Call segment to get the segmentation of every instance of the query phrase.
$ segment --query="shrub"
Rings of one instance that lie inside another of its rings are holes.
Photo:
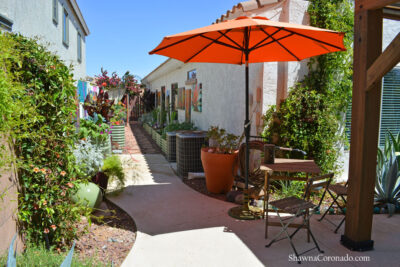
[[[76,166],[73,151],[75,136],[74,114],[76,110],[75,99],[76,89],[70,70],[60,59],[34,40],[18,35],[0,33],[0,44],[7,43],[12,45],[0,48],[7,50],[10,57],[2,58],[1,67],[4,76],[11,77],[12,83],[19,85],[11,90],[11,95],[4,95],[12,98],[13,104],[8,107],[7,121],[10,128],[9,134],[14,146],[20,187],[18,205],[18,217],[21,231],[35,243],[43,242],[47,236],[51,244],[58,246],[70,244],[72,239],[78,237],[74,224],[81,218],[81,214],[88,212],[86,208],[73,204],[69,197],[76,191],[75,183],[80,182],[78,178],[79,170]]]
[[[198,128],[196,127],[195,127],[193,123],[189,122],[183,122],[181,123],[177,122],[173,122],[169,124],[162,130],[162,138],[165,139],[166,139],[166,133],[169,132],[174,132],[184,130],[195,130]]]
[[[98,144],[102,144],[108,140],[108,136],[111,131],[110,130],[110,126],[106,123],[104,121],[103,117],[100,115],[96,115],[94,118],[82,119],[80,121],[78,136],[79,139],[90,139],[93,143]]]
[[[115,183],[116,185],[116,189],[118,190],[123,188],[125,183],[125,176],[120,158],[118,156],[114,155],[113,156],[107,157],[104,161],[102,169],[103,172],[110,178],[109,183]]]
[[[90,137],[86,140],[80,140],[76,145],[74,151],[74,155],[76,159],[76,163],[80,168],[83,173],[85,178],[90,178],[94,176],[98,172],[102,166],[104,157],[101,148],[97,145],[92,143]]]

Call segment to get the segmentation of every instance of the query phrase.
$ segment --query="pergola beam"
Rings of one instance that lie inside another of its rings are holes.
[[[375,61],[369,68],[367,72],[367,90],[370,90],[374,84],[384,76],[388,72],[400,62],[400,32],[396,37],[379,57]]]
[[[400,0],[357,0],[355,6],[356,12],[359,10],[373,10],[380,9],[391,4],[398,2]]]
[[[354,40],[354,61],[352,113],[351,140],[347,206],[346,218],[345,233],[341,238],[341,243],[349,249],[362,251],[373,249],[373,242],[371,239],[376,168],[380,113],[381,89],[381,80],[375,83],[369,91],[364,90],[367,86],[367,70],[382,53],[382,36],[383,28],[382,9],[374,10],[358,9],[355,13]],[[368,2],[372,7],[372,2],[390,2],[388,1],[368,1],[356,0],[356,6]]]

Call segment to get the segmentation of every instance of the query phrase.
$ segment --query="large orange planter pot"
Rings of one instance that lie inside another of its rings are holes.
[[[233,173],[233,168],[236,163],[236,160],[238,156],[238,152],[231,154],[221,154],[208,152],[209,148],[201,148],[201,159],[206,179],[206,187],[209,192],[218,194],[225,193],[229,192],[233,185],[234,180]]]

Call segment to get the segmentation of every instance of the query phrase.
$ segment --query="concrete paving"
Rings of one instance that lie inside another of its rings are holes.
[[[136,242],[122,265],[139,267],[144,266],[251,266],[294,266],[298,263],[290,261],[291,248],[288,241],[284,240],[274,244],[269,248],[264,248],[267,241],[264,237],[264,221],[238,221],[228,216],[227,211],[234,205],[201,194],[186,186],[174,173],[169,164],[161,154],[133,154],[131,155],[122,155],[128,180],[128,185],[121,195],[111,197],[109,199],[126,211],[134,219],[138,229]],[[350,251],[340,245],[339,241],[341,233],[333,234],[334,227],[327,222],[317,222],[315,216],[311,223],[313,231],[325,253],[318,259],[323,260],[323,256],[366,256],[370,258],[368,262],[345,261],[340,262],[331,260],[327,262],[303,261],[302,265],[311,266],[380,266],[400,266],[400,216],[396,215],[388,219],[386,215],[375,215],[373,237],[375,244],[375,250],[363,253]],[[294,241],[299,252],[311,247],[312,243],[306,243],[306,233],[302,230],[296,237]],[[279,231],[280,227],[269,227],[270,238]],[[318,251],[314,250],[305,255],[314,256],[319,256]],[[331,215],[330,219],[336,222],[340,221],[341,217]]]

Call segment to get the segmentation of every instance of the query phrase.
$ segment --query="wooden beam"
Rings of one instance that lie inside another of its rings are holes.
[[[366,92],[367,78],[367,70],[379,56],[382,50],[382,9],[377,10],[360,10],[355,12],[354,45],[354,60],[352,117],[351,137],[348,196],[345,233],[341,238],[342,244],[348,248],[354,250],[368,250],[373,249],[373,242],[371,238],[373,211],[373,203],[376,169],[380,111],[381,87],[381,82],[376,83],[370,91]],[[364,1],[355,1],[357,5]]]
[[[396,37],[379,57],[375,61],[368,69],[367,74],[367,90],[370,90],[374,84],[378,81],[382,79],[382,77],[400,62],[400,32]]]
[[[400,0],[358,0],[357,2],[356,0],[355,9],[356,11],[363,10],[373,10],[380,9],[391,4],[398,2]]]

